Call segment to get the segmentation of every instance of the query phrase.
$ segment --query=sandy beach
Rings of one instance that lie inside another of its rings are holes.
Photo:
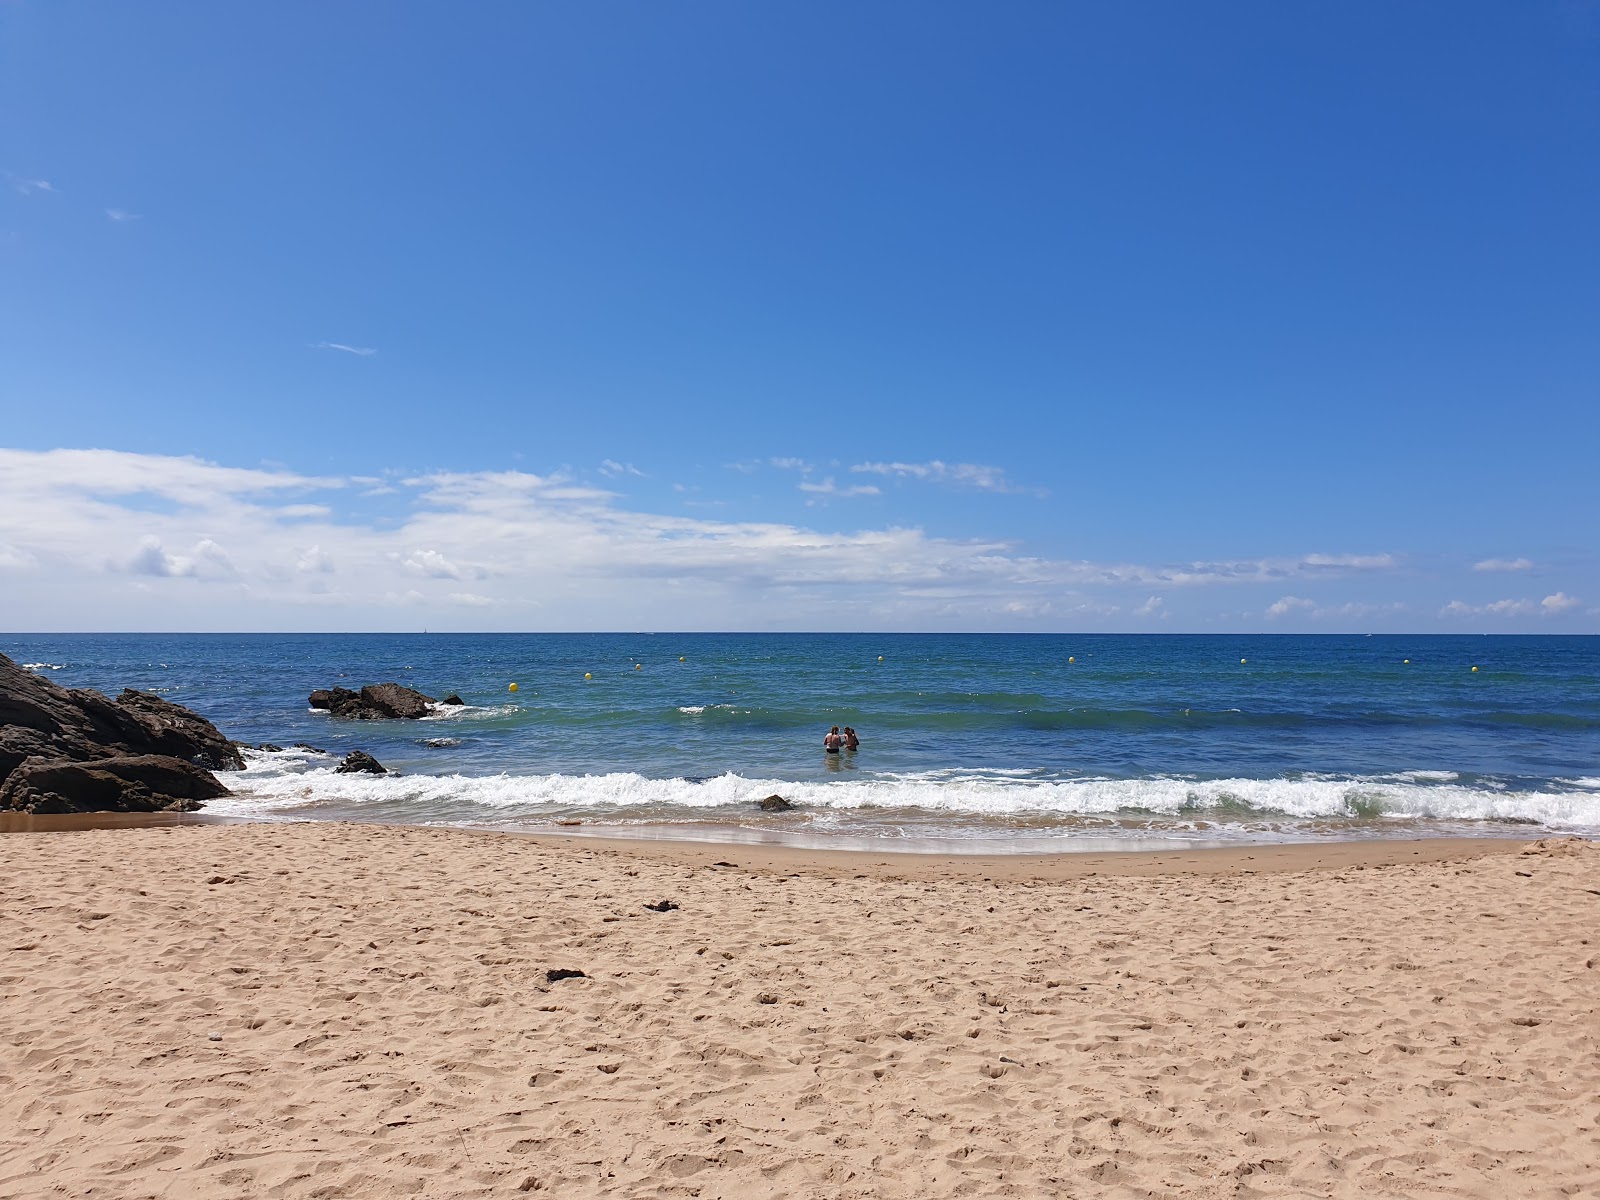
[[[1381,842],[1170,854],[950,859],[304,823],[185,826],[0,835],[0,1012],[0,1197],[673,1196],[728,1197],[1580,1196],[1600,1194],[1600,852],[1587,843]]]

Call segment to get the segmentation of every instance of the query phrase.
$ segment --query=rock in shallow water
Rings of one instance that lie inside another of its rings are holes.
[[[240,753],[209,721],[186,708],[149,693],[126,689],[113,701],[95,690],[63,688],[24,669],[0,654],[0,808],[40,812],[143,811],[194,809],[205,799],[229,794],[209,771],[243,769]]]
[[[336,773],[359,773],[388,774],[387,769],[372,756],[364,751],[355,750],[349,753],[336,769]]]
[[[418,719],[428,714],[432,698],[412,689],[391,682],[364,686],[359,693],[341,687],[314,690],[307,699],[311,708],[328,710],[331,715],[347,719],[367,720],[382,719]]]

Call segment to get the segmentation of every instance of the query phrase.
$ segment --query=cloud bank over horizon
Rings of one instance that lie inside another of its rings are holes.
[[[600,486],[565,472],[478,471],[322,476],[280,467],[233,467],[199,459],[102,449],[37,451],[0,449],[0,626],[8,630],[269,630],[454,628],[465,630],[749,629],[1116,630],[1461,627],[1574,630],[1593,626],[1593,611],[1564,589],[1524,599],[1465,601],[1444,595],[1424,611],[1380,594],[1409,567],[1401,553],[1313,553],[1174,563],[1099,562],[1038,556],[1008,538],[949,538],[914,527],[827,529],[782,522],[692,517],[635,507],[611,485],[640,473],[605,463]],[[1343,598],[1353,582],[1374,593],[1370,600]]]

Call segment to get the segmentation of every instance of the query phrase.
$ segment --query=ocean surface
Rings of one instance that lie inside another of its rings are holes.
[[[207,808],[225,815],[795,841],[885,848],[1066,849],[1435,835],[1537,836],[1542,830],[1600,834],[1600,637],[668,634],[563,635],[0,635],[0,650],[64,686],[150,690],[198,710],[237,741],[318,747],[250,754],[247,771],[221,776],[236,794]],[[468,704],[418,721],[348,722],[308,708],[311,690],[393,680],[439,698],[456,691]],[[339,758],[359,747],[397,773],[384,777],[334,774]],[[860,751],[828,756],[820,743],[830,724],[857,728]],[[776,792],[797,805],[790,813],[761,813],[753,802]]]

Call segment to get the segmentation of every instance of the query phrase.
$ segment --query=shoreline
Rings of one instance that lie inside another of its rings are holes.
[[[55,835],[97,831],[256,826],[267,830],[298,826],[406,830],[436,834],[523,839],[549,847],[577,847],[701,868],[736,856],[749,869],[777,872],[799,870],[827,873],[889,868],[897,877],[1067,880],[1102,875],[1215,874],[1310,871],[1455,861],[1516,852],[1535,838],[1563,836],[1530,829],[1530,837],[1452,837],[1339,839],[1245,844],[1142,845],[1140,840],[1076,839],[1059,849],[1042,852],[942,844],[908,848],[901,845],[831,844],[824,838],[686,836],[676,832],[643,832],[637,826],[591,827],[551,830],[415,825],[381,822],[260,819],[199,813],[0,814],[0,839],[29,834]]]

